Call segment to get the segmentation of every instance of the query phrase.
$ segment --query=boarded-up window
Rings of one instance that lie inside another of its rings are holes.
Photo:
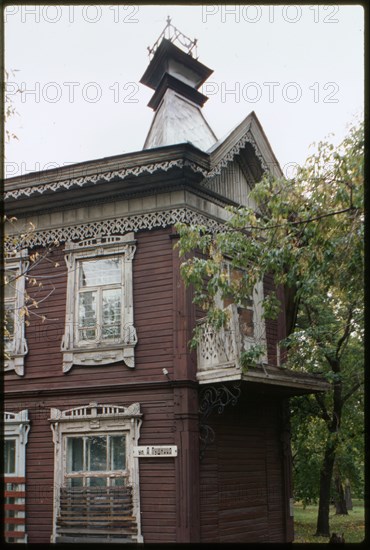
[[[254,337],[254,312],[253,301],[251,297],[247,297],[237,301],[240,331],[245,336],[250,337]],[[233,267],[228,262],[226,265],[227,274],[230,287],[230,294],[225,296],[223,301],[225,308],[231,304],[234,303],[233,292],[239,290],[242,286],[244,277],[246,276],[246,272],[241,269]]]

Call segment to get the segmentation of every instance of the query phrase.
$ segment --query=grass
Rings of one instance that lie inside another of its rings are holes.
[[[363,501],[353,499],[353,510],[348,511],[348,516],[335,515],[335,508],[331,507],[329,518],[330,528],[330,532],[340,534],[344,533],[344,538],[346,543],[359,543],[363,541],[365,537],[365,528],[364,505]],[[304,510],[302,503],[297,502],[294,506],[294,524],[295,536],[294,543],[328,543],[329,539],[325,537],[315,537],[318,506],[314,505],[307,506]]]

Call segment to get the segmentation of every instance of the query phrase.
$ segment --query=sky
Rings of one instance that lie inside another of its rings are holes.
[[[256,112],[285,175],[291,178],[298,164],[302,164],[313,151],[311,144],[327,138],[338,144],[343,139],[350,123],[363,116],[364,90],[364,14],[361,5],[234,5],[230,4],[180,5],[52,5],[27,5],[8,5],[5,11],[5,66],[9,74],[7,92],[17,113],[9,120],[9,128],[18,138],[10,141],[5,150],[5,177],[19,176],[27,173],[142,150],[154,112],[147,106],[153,91],[139,83],[149,62],[147,47],[153,45],[165,27],[167,17],[171,16],[171,23],[189,38],[198,40],[197,58],[214,71],[199,91],[210,97],[203,108],[204,115],[218,138],[222,138],[252,111]]]

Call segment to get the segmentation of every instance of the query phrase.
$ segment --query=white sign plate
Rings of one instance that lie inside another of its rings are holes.
[[[133,450],[134,454],[134,457],[164,457],[177,457],[177,446],[146,445],[141,446],[134,446]]]

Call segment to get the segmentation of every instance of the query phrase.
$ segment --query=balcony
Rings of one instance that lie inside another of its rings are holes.
[[[199,382],[205,382],[210,381],[214,382],[240,378],[241,376],[240,356],[243,349],[243,340],[240,328],[239,317],[237,308],[233,303],[226,308],[228,312],[228,319],[225,325],[218,331],[209,325],[206,318],[201,319],[197,322],[201,329],[201,337],[197,348],[198,366],[197,378]]]
[[[246,369],[242,368],[240,362],[241,353],[248,350],[254,343],[266,344],[265,330],[264,323],[258,315],[248,317],[247,310],[241,311],[234,303],[226,308],[228,312],[228,319],[224,327],[217,331],[208,324],[206,317],[198,321],[201,331],[201,336],[197,350],[197,379],[200,384],[211,384],[239,380],[270,387],[274,386],[287,396],[326,391],[330,388],[330,384],[319,375],[304,372],[306,366],[302,364],[302,371],[293,371],[283,367],[268,365],[267,356],[262,357],[260,365]]]

